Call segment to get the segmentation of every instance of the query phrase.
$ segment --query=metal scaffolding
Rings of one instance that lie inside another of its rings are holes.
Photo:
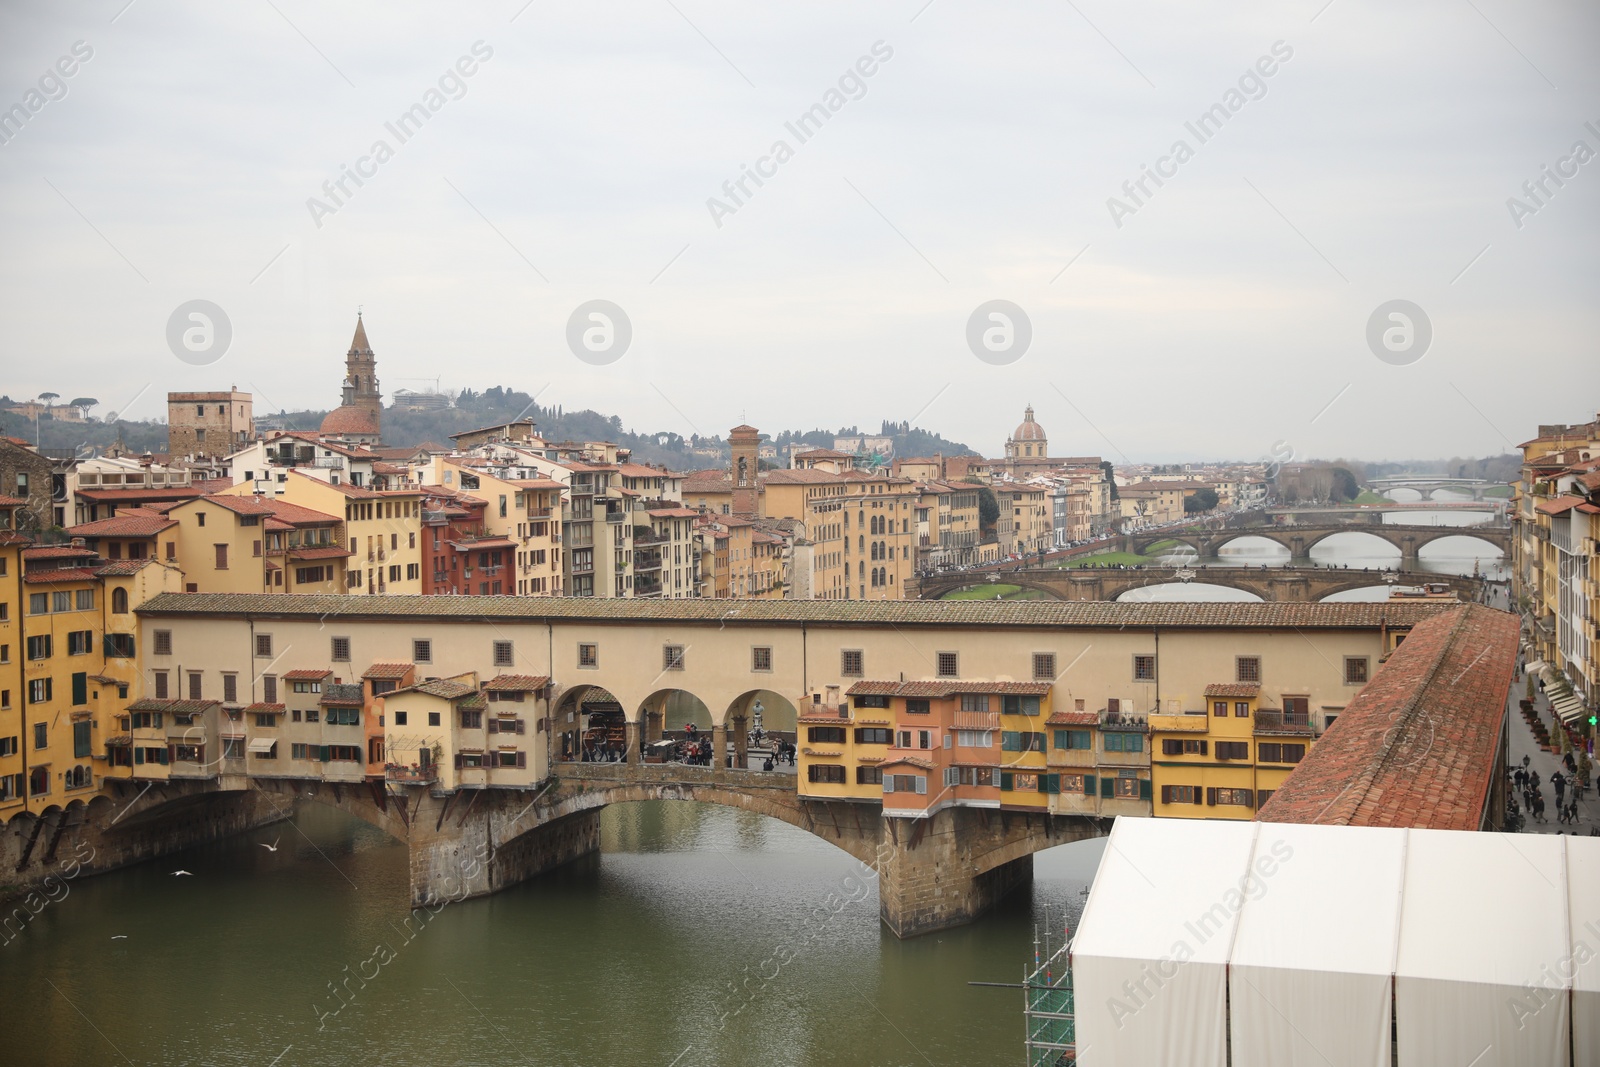
[[[1074,1000],[1070,962],[1071,939],[1064,930],[1062,942],[1052,950],[1052,938],[1047,930],[1042,943],[1035,933],[1033,967],[1024,976],[1026,1067],[1068,1067],[1076,1063]]]

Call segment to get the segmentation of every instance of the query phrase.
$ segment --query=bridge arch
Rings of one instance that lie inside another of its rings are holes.
[[[1188,581],[1170,577],[1124,588],[1113,597],[1113,601],[1130,602],[1137,602],[1146,591],[1186,587],[1195,587],[1224,590],[1247,595],[1239,599],[1251,602],[1265,602],[1267,599],[1258,588],[1252,588],[1248,583],[1224,579],[1211,581],[1194,580]],[[1149,599],[1162,599],[1157,596]]]
[[[1304,548],[1308,557],[1314,548],[1333,537],[1348,535],[1360,535],[1379,542],[1387,549],[1392,549],[1395,557],[1403,557],[1405,551],[1393,535],[1386,536],[1381,532],[1382,528],[1379,524],[1366,527],[1353,524],[1350,529],[1325,531],[1318,534],[1304,544]]]
[[[1425,547],[1434,545],[1438,542],[1455,538],[1463,538],[1472,540],[1493,550],[1503,559],[1506,555],[1505,547],[1479,532],[1473,532],[1474,528],[1469,526],[1441,528],[1450,531],[1431,538],[1418,547],[1419,557]]]
[[[953,584],[938,583],[937,587],[940,591],[934,599],[947,599],[954,593],[987,585],[1010,585],[1040,593],[1045,599],[1058,600],[1068,599],[1061,596],[1059,588],[1016,573],[1006,573],[965,579]],[[1063,571],[1064,576],[1071,571]]]

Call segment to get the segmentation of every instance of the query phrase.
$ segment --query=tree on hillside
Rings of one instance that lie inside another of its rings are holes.
[[[70,401],[70,406],[78,408],[82,417],[87,417],[89,410],[100,403],[97,399],[90,397],[78,397]]]
[[[60,394],[53,392],[43,392],[38,395],[38,399],[44,401],[48,407],[53,400],[59,398]]]
[[[1212,488],[1204,487],[1199,489],[1184,499],[1184,512],[1190,514],[1204,512],[1212,510],[1218,505],[1219,499],[1218,495]]]

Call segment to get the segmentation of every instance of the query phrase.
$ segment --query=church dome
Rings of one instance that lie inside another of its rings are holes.
[[[379,431],[369,412],[362,408],[349,405],[343,405],[333,410],[325,417],[320,426],[320,433],[327,435],[340,435],[355,436],[359,435],[376,436]]]
[[[1013,434],[1013,440],[1018,442],[1031,441],[1046,441],[1046,434],[1042,426],[1035,421],[1033,409],[1029,406],[1026,410],[1024,421],[1018,425]]]

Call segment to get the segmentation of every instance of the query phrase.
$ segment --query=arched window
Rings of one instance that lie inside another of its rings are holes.
[[[127,591],[123,588],[113,588],[112,597],[112,613],[123,614],[129,612]]]

